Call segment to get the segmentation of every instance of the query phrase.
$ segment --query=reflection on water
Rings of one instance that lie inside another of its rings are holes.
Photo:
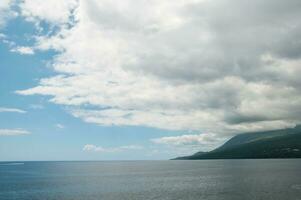
[[[131,200],[139,199],[146,200],[150,199],[167,200],[175,199],[192,200],[270,200],[301,200],[301,160],[295,159],[289,160],[213,160],[191,161],[139,161],[83,162],[26,162],[22,165],[8,165],[4,163],[0,163],[0,199],[7,200],[13,199],[32,200],[48,199],[59,200],[87,200],[91,199],[120,200],[126,199]]]

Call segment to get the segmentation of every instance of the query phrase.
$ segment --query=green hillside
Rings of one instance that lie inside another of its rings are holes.
[[[294,127],[296,128],[271,131],[252,133],[241,134],[234,137],[229,140],[222,146],[212,151],[204,153],[197,153],[191,156],[176,158],[179,159],[232,159],[255,158],[301,158],[301,126]]]

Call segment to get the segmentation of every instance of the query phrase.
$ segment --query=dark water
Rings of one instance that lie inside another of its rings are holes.
[[[168,161],[92,162],[26,162],[22,164],[13,163],[9,164],[5,163],[0,163],[0,200],[7,200],[18,199],[23,200],[90,200],[94,199],[115,200],[147,200],[151,199],[166,200],[259,200],[301,200],[301,160],[206,160],[201,161]]]

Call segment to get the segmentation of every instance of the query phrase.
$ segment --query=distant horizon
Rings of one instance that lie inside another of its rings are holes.
[[[170,159],[152,160],[144,160],[140,159],[142,160],[34,160],[8,161],[0,161],[2,163],[6,162],[13,163],[32,162],[104,162],[108,161],[117,162],[125,162],[145,161],[179,161],[186,162],[187,160],[174,160]],[[194,162],[207,161],[218,161],[235,160],[287,160],[285,159],[289,160],[296,159],[296,160],[301,159],[301,158],[235,158],[231,159],[212,159],[194,160],[188,160]]]

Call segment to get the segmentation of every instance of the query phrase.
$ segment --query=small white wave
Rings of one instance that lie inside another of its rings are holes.
[[[19,163],[15,162],[13,163],[0,163],[0,167],[2,165],[24,165],[24,163],[21,163],[17,162]]]

